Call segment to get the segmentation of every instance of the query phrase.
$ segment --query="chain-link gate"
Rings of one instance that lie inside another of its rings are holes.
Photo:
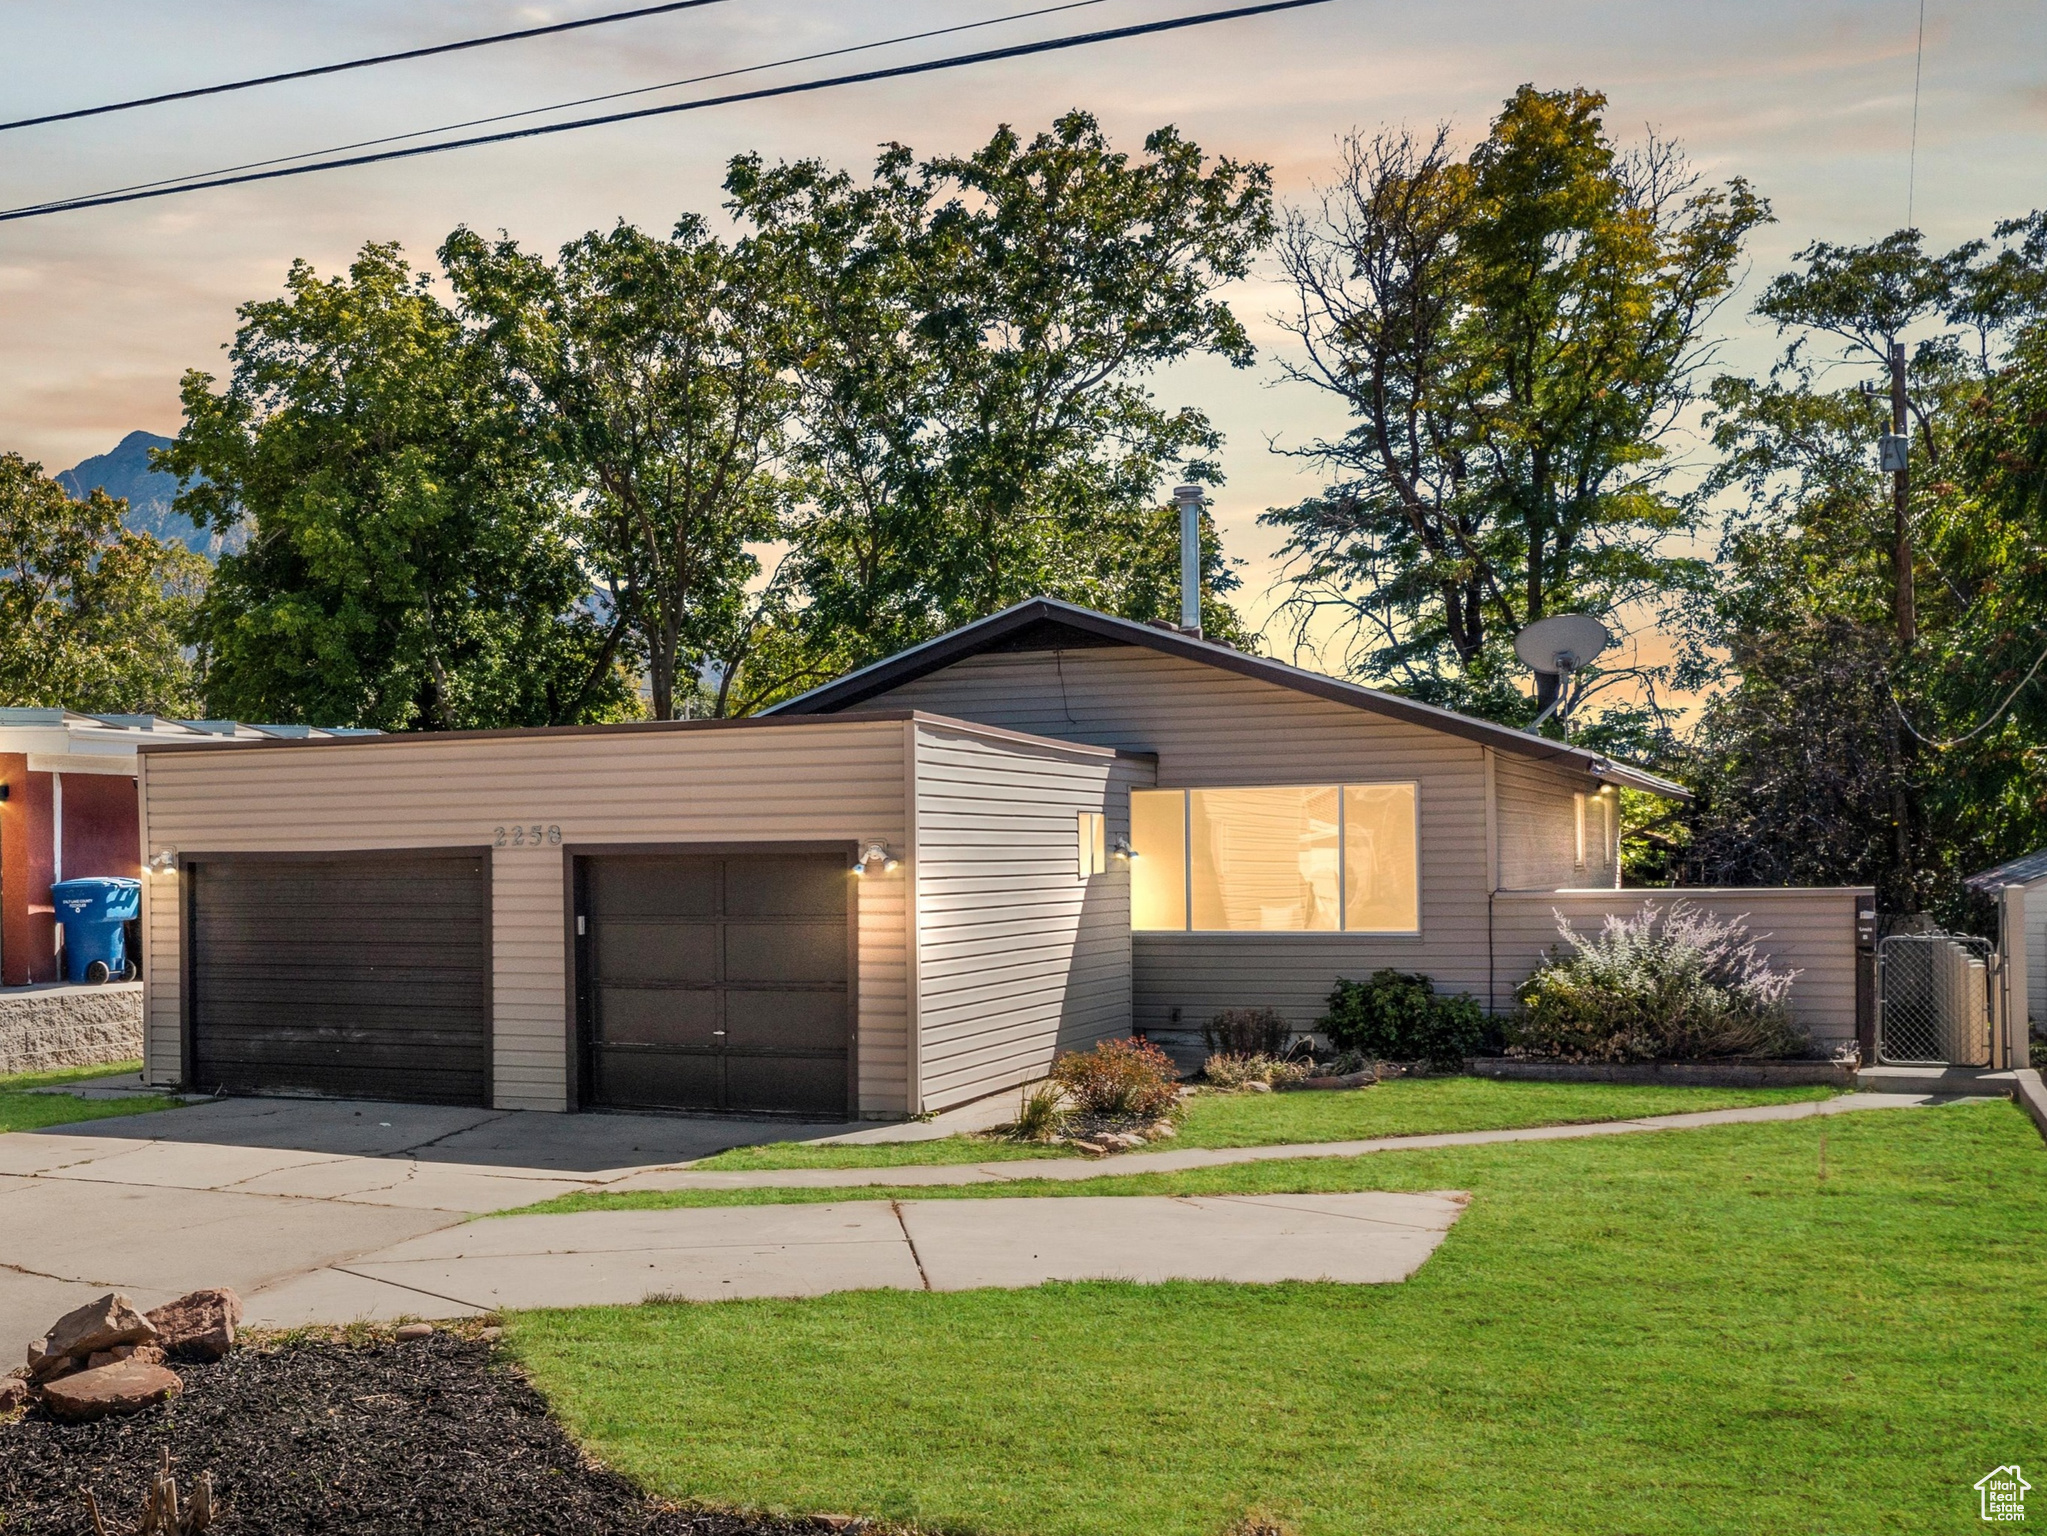
[[[1969,936],[1934,933],[1894,935],[1882,940],[1877,947],[1877,1055],[1882,1064],[1987,1067],[1992,1061],[1993,1000],[1998,960],[1990,942]]]

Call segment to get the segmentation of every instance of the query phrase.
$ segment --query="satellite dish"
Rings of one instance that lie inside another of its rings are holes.
[[[1513,643],[1518,657],[1537,672],[1561,674],[1582,670],[1612,643],[1612,635],[1600,620],[1588,614],[1559,614],[1536,621],[1519,632]]]

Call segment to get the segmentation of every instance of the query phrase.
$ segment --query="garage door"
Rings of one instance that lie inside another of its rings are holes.
[[[578,861],[586,1099],[600,1105],[804,1113],[837,1117],[847,1113],[852,1003],[848,854],[759,852],[712,855],[591,857]]]
[[[191,1039],[195,1082],[203,1089],[294,1091],[418,1102],[478,1105],[489,1103],[491,930],[488,862],[482,855],[410,854],[205,861],[188,865],[187,885]]]

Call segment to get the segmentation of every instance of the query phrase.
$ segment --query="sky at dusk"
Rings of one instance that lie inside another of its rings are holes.
[[[242,188],[0,224],[0,446],[62,469],[138,428],[175,433],[179,374],[191,367],[221,371],[237,303],[275,293],[294,256],[332,273],[366,240],[396,240],[421,259],[457,224],[500,230],[542,250],[620,218],[664,231],[684,209],[716,214],[725,161],[744,150],[865,167],[889,139],[932,153],[973,149],[1002,121],[1032,131],[1073,105],[1094,111],[1117,142],[1135,150],[1147,129],[1170,122],[1211,152],[1270,162],[1282,201],[1302,201],[1334,165],[1336,138],[1350,128],[1449,121],[1470,140],[1520,82],[1605,90],[1616,137],[1674,136],[1709,180],[1744,175],[1772,202],[1779,220],[1752,241],[1749,279],[1721,316],[1730,366],[1766,368],[1775,342],[1743,318],[1749,296],[1807,240],[1864,241],[1905,224],[1918,0],[1689,0],[1677,3],[1333,0],[1324,6],[1059,54]],[[1031,8],[1046,0],[731,0],[702,9],[430,60],[0,135],[0,193],[7,207],[645,85]],[[156,0],[0,0],[0,89],[8,118],[624,8],[624,0],[554,5],[342,0]],[[1926,0],[1914,218],[1938,247],[1986,232],[1991,222],[2047,204],[2047,8],[2037,0]],[[1286,341],[1267,319],[1287,298],[1269,267],[1230,295],[1268,355],[1250,370],[1192,362],[1152,381],[1165,402],[1204,407],[1229,436],[1217,511],[1228,551],[1245,562],[1244,610],[1257,622],[1271,610],[1275,536],[1256,515],[1318,489],[1315,469],[1271,451],[1340,424],[1330,404],[1304,386],[1275,384],[1269,354]],[[1096,5],[879,53],[748,77],[762,83],[1215,9],[1199,0],[1104,0]]]

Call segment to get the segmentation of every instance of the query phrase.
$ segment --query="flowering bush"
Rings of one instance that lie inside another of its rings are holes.
[[[1464,1057],[1477,1053],[1491,1037],[1492,1025],[1476,1000],[1465,994],[1439,998],[1428,976],[1382,968],[1366,982],[1340,980],[1329,998],[1329,1009],[1317,1025],[1338,1051],[1356,1051],[1368,1059],[1460,1065]]]
[[[1146,1040],[1120,1039],[1101,1041],[1091,1052],[1062,1054],[1055,1062],[1050,1076],[1080,1111],[1106,1115],[1125,1115],[1154,1120],[1171,1109],[1177,1100],[1177,1071],[1162,1049]]]
[[[1209,1056],[1204,1064],[1203,1075],[1211,1086],[1226,1090],[1238,1089],[1256,1081],[1277,1088],[1290,1086],[1303,1080],[1315,1071],[1314,1062],[1306,1060],[1283,1060],[1264,1054],[1215,1053]]]
[[[1515,1054],[1599,1061],[1702,1060],[1735,1057],[1787,1057],[1808,1054],[1812,1043],[1791,1021],[1787,995],[1797,972],[1774,969],[1761,954],[1742,917],[1720,917],[1680,900],[1665,909],[1650,903],[1636,917],[1607,916],[1597,936],[1580,935],[1560,912],[1557,930],[1568,952],[1552,951],[1520,990],[1523,1013],[1512,1032],[1510,1048]]]

